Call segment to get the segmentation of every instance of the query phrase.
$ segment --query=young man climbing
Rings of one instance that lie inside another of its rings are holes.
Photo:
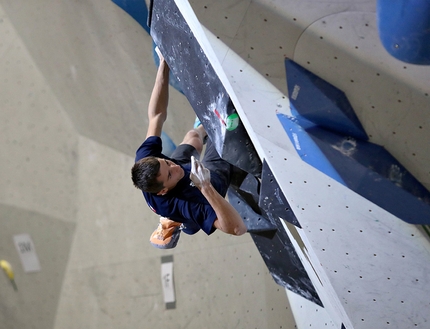
[[[170,157],[163,155],[162,150],[161,134],[163,125],[167,117],[169,78],[169,68],[157,47],[157,52],[160,58],[160,63],[148,108],[149,123],[145,142],[137,149],[135,163],[132,169],[132,179],[135,186],[141,189],[149,207],[160,216],[160,223],[157,229],[151,236],[150,241],[155,247],[165,249],[175,247],[181,230],[188,234],[194,234],[201,229],[208,235],[218,229],[226,233],[239,236],[248,231],[239,213],[224,199],[229,185],[232,166],[220,158],[212,142],[208,140],[203,161],[198,161],[207,135],[202,125],[198,124],[186,134],[183,140]]]

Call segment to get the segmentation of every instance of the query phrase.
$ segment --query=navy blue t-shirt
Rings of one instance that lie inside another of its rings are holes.
[[[177,161],[162,154],[162,142],[160,137],[156,136],[151,136],[146,139],[136,152],[135,162],[141,159],[150,156],[167,159],[179,164],[184,170],[184,176],[177,184],[174,188],[164,195],[158,195],[151,193],[143,192],[146,201],[151,210],[161,216],[169,218],[174,221],[184,223],[185,227],[183,231],[188,234],[194,234],[201,229],[209,235],[215,231],[213,224],[217,217],[215,212],[206,199],[197,187],[191,186],[190,174],[191,168],[191,164],[181,165]],[[215,189],[219,191],[217,187],[220,183],[215,173],[211,172],[211,182]]]

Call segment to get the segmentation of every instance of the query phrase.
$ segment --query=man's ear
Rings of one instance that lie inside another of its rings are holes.
[[[165,195],[168,191],[168,189],[167,188],[163,188],[162,190],[157,193],[157,195]]]

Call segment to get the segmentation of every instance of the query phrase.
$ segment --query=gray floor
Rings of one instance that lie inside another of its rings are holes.
[[[146,134],[146,108],[155,75],[150,38],[130,17],[110,1],[64,2],[46,0],[31,3],[0,1],[0,91],[2,144],[0,182],[0,258],[8,260],[15,270],[18,292],[13,291],[5,278],[0,279],[0,328],[57,328],[213,328],[284,328],[293,326],[285,291],[274,283],[252,241],[248,235],[237,238],[218,233],[208,238],[202,232],[192,237],[183,236],[175,251],[158,251],[149,245],[148,239],[158,219],[147,207],[140,193],[131,185],[130,174],[134,151]],[[169,117],[165,127],[167,132],[177,144],[194,122],[194,113],[183,96],[172,90]],[[24,273],[12,236],[22,233],[31,234],[41,266],[41,272]],[[160,270],[161,256],[174,255],[174,276],[176,292],[176,309],[166,311],[162,293]]]

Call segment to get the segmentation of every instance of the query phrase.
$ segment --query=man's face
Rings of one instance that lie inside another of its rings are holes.
[[[158,181],[163,183],[163,189],[157,195],[163,195],[175,187],[179,180],[183,178],[185,173],[181,166],[178,165],[171,161],[166,159],[158,158],[158,160],[160,163],[159,175],[157,178]]]

